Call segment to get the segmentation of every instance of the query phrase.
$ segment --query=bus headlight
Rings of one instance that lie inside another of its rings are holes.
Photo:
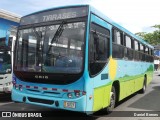
[[[70,93],[67,94],[68,98],[72,98],[72,94]]]
[[[13,75],[12,80],[13,85],[16,85],[16,77],[14,76]]]
[[[80,97],[80,92],[75,92],[75,96],[78,97]]]
[[[20,85],[19,90],[22,91],[22,87]]]
[[[17,91],[19,88],[19,86],[16,85],[15,88]]]

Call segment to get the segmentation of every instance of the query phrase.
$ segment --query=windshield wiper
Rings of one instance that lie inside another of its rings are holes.
[[[49,53],[49,51],[50,51],[52,46],[50,46],[54,43],[53,42],[57,43],[58,40],[62,34],[64,29],[64,24],[68,23],[66,21],[62,21],[62,22],[59,26],[53,37],[51,41],[51,44],[48,49],[47,53]]]

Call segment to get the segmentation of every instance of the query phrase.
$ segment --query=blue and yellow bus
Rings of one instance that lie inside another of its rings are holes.
[[[111,112],[117,102],[138,91],[145,92],[147,85],[151,82],[153,74],[153,47],[149,44],[114,22],[91,6],[87,5],[77,5],[73,6],[68,6],[49,9],[30,14],[21,18],[20,25],[18,29],[17,37],[14,54],[14,62],[13,81],[14,87],[12,91],[12,101],[44,106],[52,108],[63,109],[73,111],[77,111],[85,113],[92,113],[101,109],[105,109],[107,112]]]

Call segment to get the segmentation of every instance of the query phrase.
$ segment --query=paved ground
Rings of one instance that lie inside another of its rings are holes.
[[[142,113],[150,113],[146,111],[160,111],[160,71],[154,73],[154,77],[153,80],[149,86],[148,86],[145,94],[143,94],[135,93],[135,94],[130,96],[121,102],[119,104],[115,109],[114,111],[115,111],[114,113],[107,115],[102,111],[98,112],[91,116],[86,116],[83,114],[76,113],[72,112],[64,111],[58,111],[62,114],[61,119],[60,117],[55,117],[55,119],[57,119],[61,120],[62,118],[65,119],[72,119],[76,120],[79,118],[80,119],[89,120],[87,119],[100,120],[151,120],[160,120],[160,116],[158,117],[110,117],[110,115],[118,114],[120,116],[127,115],[131,115]],[[10,98],[9,95],[7,96],[0,94],[0,111],[42,111],[46,111],[51,112],[56,115],[56,114],[55,110],[38,106],[36,106],[20,103],[13,103]],[[72,116],[77,115],[79,116],[78,118],[77,117],[67,118],[69,117],[63,117],[64,114],[68,114]],[[128,111],[134,111],[132,112],[126,112]],[[122,111],[120,112],[115,112],[117,111]],[[5,118],[0,118],[0,119],[4,119]],[[84,117],[80,117],[81,116],[83,116]]]

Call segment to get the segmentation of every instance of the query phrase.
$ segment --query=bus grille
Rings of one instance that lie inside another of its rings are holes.
[[[55,103],[54,102],[53,100],[47,100],[43,99],[35,98],[28,97],[28,100],[31,102],[40,103],[47,104],[51,105]]]

